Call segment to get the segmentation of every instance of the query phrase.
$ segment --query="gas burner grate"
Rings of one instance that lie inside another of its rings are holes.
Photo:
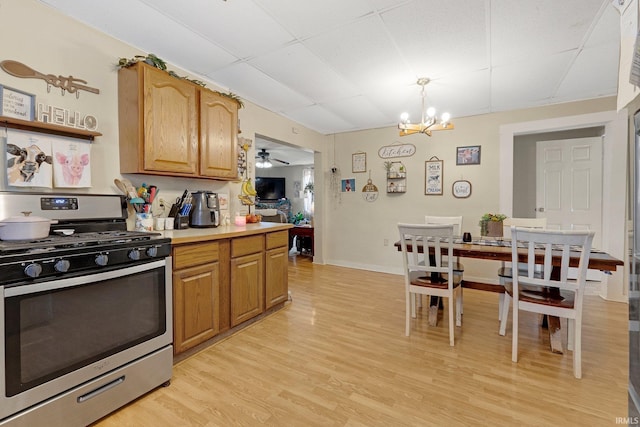
[[[103,244],[125,243],[135,241],[145,241],[161,234],[156,233],[129,231],[121,231],[103,231],[71,234],[73,235],[49,236],[43,239],[35,240],[7,241],[0,241],[0,255],[23,252],[52,252],[56,250],[77,248],[80,250],[87,247],[96,246]]]

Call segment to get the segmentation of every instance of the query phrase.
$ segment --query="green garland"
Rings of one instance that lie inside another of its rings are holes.
[[[136,55],[132,58],[120,58],[118,64],[118,68],[128,68],[139,62],[143,62],[154,67],[167,72],[170,75],[177,78],[189,81],[202,87],[206,87],[205,83],[199,80],[193,79],[186,77],[180,76],[173,71],[167,69],[166,62],[154,54],[151,53],[145,56],[141,55]],[[240,109],[244,107],[242,99],[238,96],[230,92],[229,93],[225,93],[218,91],[212,91],[222,96],[229,98],[238,103]]]

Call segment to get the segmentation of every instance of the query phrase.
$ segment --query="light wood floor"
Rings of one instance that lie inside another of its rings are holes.
[[[312,265],[309,259],[298,256],[290,262],[290,289],[294,300],[283,310],[175,365],[171,386],[154,391],[97,423],[99,427],[121,426],[318,426],[476,426],[481,425],[616,426],[616,417],[627,417],[628,338],[626,305],[587,297],[583,330],[583,380],[573,378],[571,354],[559,355],[550,353],[547,335],[539,326],[536,315],[521,315],[520,358],[518,364],[511,363],[511,334],[498,336],[497,294],[465,289],[463,327],[456,329],[456,347],[449,347],[446,315],[435,327],[428,327],[426,306],[413,323],[411,337],[404,336],[404,298],[402,277],[332,266]]]

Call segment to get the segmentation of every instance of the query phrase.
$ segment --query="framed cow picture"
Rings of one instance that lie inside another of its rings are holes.
[[[432,157],[431,159],[425,162],[425,195],[443,195],[443,161],[438,159],[436,157]]]

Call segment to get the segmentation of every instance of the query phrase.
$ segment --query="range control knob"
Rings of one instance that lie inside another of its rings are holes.
[[[68,271],[70,266],[70,262],[68,260],[62,259],[54,263],[54,267],[55,271],[60,272],[66,272]]]
[[[133,260],[135,261],[140,259],[140,251],[137,249],[132,249],[128,254],[129,259]]]
[[[154,246],[152,247],[147,248],[146,252],[147,256],[151,257],[155,257],[157,256],[158,248]]]
[[[32,278],[36,278],[41,274],[42,270],[42,266],[39,264],[35,263],[31,263],[25,267],[24,272],[27,276]]]
[[[106,266],[108,262],[108,255],[104,254],[100,254],[96,256],[95,260],[95,264],[99,266]]]

